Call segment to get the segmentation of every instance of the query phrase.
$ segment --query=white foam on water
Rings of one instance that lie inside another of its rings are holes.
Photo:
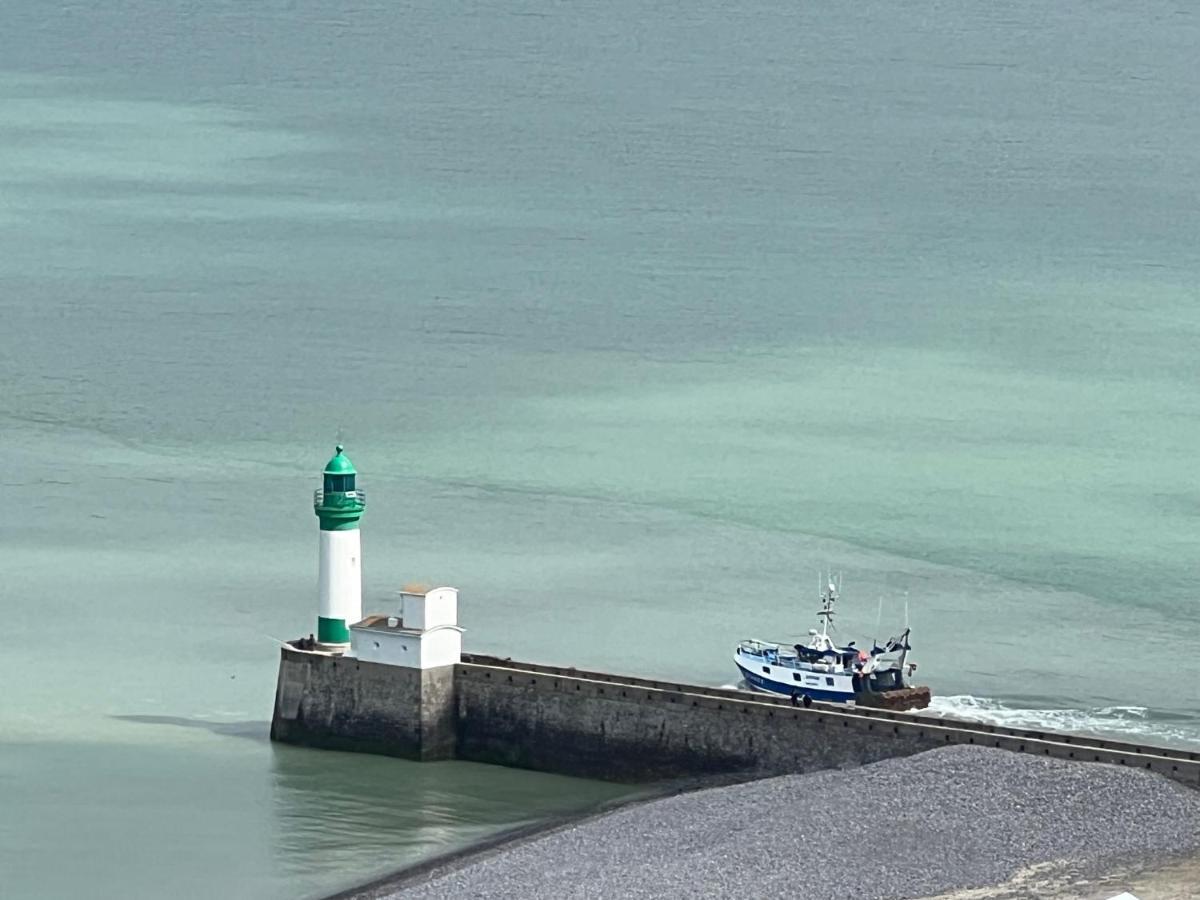
[[[1126,740],[1136,738],[1173,746],[1181,744],[1200,746],[1200,727],[1154,720],[1156,715],[1147,707],[1115,705],[1083,709],[1071,708],[1026,708],[1009,706],[999,700],[968,695],[934,697],[926,712],[934,715],[975,720],[1005,727],[1035,730],[1052,730],[1087,733]]]

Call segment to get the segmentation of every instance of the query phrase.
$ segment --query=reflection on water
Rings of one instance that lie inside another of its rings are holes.
[[[272,776],[276,843],[284,869],[307,881],[331,872],[357,873],[357,883],[435,855],[453,851],[496,832],[565,813],[595,809],[606,802],[637,793],[634,788],[462,762],[417,763],[380,757],[312,750],[272,744]]]
[[[270,728],[270,721],[220,722],[203,719],[161,715],[114,715],[115,720],[152,725],[168,725],[187,728],[199,728],[218,735],[247,738],[253,740],[265,740],[269,738]]]
[[[223,737],[247,738],[268,754],[274,855],[281,877],[331,890],[360,883],[430,857],[452,851],[499,832],[567,813],[587,812],[615,799],[636,795],[637,788],[455,761],[418,763],[393,758],[308,749],[270,743],[268,721],[227,722],[162,715],[115,715],[116,721],[199,730]]]
[[[135,743],[0,743],[0,896],[11,897],[110,895],[115,889],[130,897],[172,896],[181,899],[323,896],[523,823],[589,809],[634,792],[627,787],[464,763],[422,763],[275,745],[266,740],[260,723],[217,723],[161,717],[132,717],[141,725],[166,725]]]

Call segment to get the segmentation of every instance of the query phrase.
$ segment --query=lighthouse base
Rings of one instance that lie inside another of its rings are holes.
[[[351,646],[349,642],[325,642],[317,641],[308,649],[313,649],[327,654],[339,656],[343,655],[350,650]]]
[[[456,749],[456,721],[453,665],[429,669],[411,669],[288,646],[282,650],[271,734],[273,740],[318,748],[375,753],[425,761],[454,758]]]

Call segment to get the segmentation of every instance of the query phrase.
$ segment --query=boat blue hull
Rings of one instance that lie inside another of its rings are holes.
[[[781,683],[764,677],[760,674],[749,671],[739,663],[738,668],[749,685],[760,691],[792,697],[794,691],[799,696],[806,695],[815,701],[846,703],[855,699],[855,695],[851,693],[824,690],[811,686],[806,687],[801,685]]]

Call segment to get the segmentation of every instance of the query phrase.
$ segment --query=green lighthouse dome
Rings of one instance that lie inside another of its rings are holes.
[[[356,470],[350,460],[344,454],[344,446],[338,443],[335,454],[329,461],[324,470],[324,474],[329,475],[357,475]]]

